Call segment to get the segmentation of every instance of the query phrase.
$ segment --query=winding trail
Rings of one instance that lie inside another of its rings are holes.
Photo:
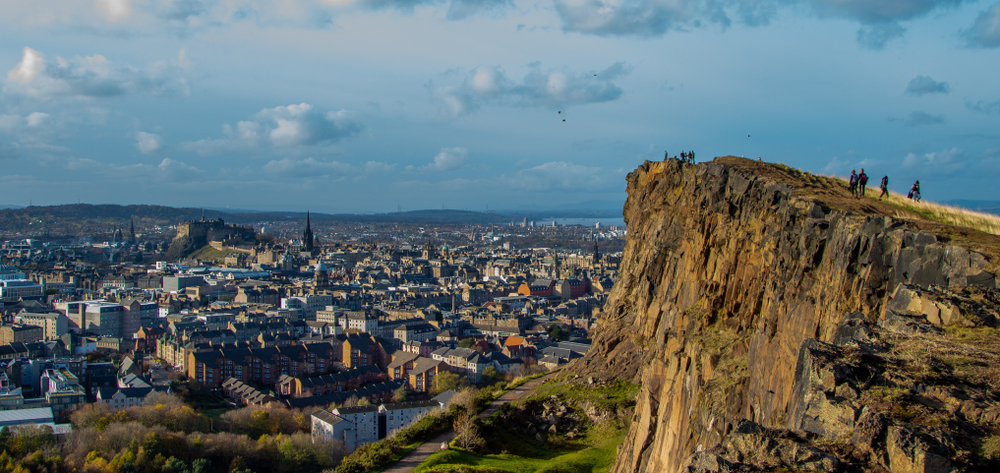
[[[422,463],[431,455],[439,451],[442,443],[448,443],[454,438],[455,434],[454,430],[448,430],[426,441],[391,466],[381,472],[386,473],[408,473]],[[521,398],[531,396],[535,389],[546,381],[556,376],[559,370],[529,381],[517,388],[508,391],[492,402],[487,408],[480,412],[479,418],[484,419],[496,412],[503,405]]]

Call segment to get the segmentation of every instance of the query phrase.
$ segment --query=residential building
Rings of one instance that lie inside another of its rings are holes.
[[[56,340],[69,331],[68,326],[68,319],[64,314],[57,312],[34,313],[34,312],[23,311],[16,316],[15,320],[22,324],[31,325],[42,327],[43,333],[42,340]]]
[[[25,343],[30,343],[42,340],[44,336],[44,331],[42,327],[31,325],[2,325],[0,328],[0,345],[4,345],[16,342]]]
[[[401,429],[407,427],[432,411],[443,408],[440,402],[432,400],[421,401],[390,403],[383,404],[379,406],[379,413],[385,417],[385,427],[386,435]]]

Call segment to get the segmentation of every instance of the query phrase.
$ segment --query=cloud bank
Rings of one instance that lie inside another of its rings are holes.
[[[538,62],[529,64],[529,73],[519,82],[510,79],[499,66],[480,66],[467,73],[460,85],[432,87],[432,96],[441,102],[443,113],[451,119],[473,111],[484,104],[504,105],[525,107],[566,108],[571,106],[607,102],[619,99],[624,92],[611,81],[629,73],[632,69],[624,63],[617,63],[597,73],[575,73],[565,68],[543,70]]]
[[[57,56],[55,65],[47,63],[42,53],[29,47],[23,47],[21,61],[7,73],[4,90],[36,99],[50,99],[58,97],[66,97],[82,99],[96,99],[109,98],[131,94],[145,94],[157,96],[187,96],[190,92],[188,83],[182,68],[159,62],[145,69],[128,66],[117,66],[102,55],[76,57],[71,62]]]
[[[343,110],[338,111],[320,112],[307,103],[301,103],[261,110],[247,120],[238,122],[235,127],[228,124],[223,124],[223,132],[226,138],[208,139],[185,143],[181,146],[186,150],[196,152],[203,155],[210,155],[243,150],[264,146],[275,148],[288,148],[329,145],[346,138],[357,135],[364,127],[350,112]]]
[[[974,47],[991,48],[1000,47],[1000,1],[991,6],[988,10],[984,11],[979,15],[970,28],[962,32],[962,36],[968,46]]]

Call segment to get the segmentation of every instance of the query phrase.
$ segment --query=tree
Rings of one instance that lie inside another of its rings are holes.
[[[465,412],[456,419],[453,425],[456,435],[454,440],[459,447],[465,450],[474,451],[483,445],[484,442],[480,435],[479,420],[475,413],[471,412]]]
[[[407,397],[407,392],[404,384],[394,391],[392,400],[395,402],[402,402],[406,401]]]
[[[568,339],[568,334],[557,324],[551,324],[547,329],[548,334],[553,341],[559,341]]]
[[[475,339],[471,338],[466,338],[459,341],[458,346],[461,348],[470,348],[474,345],[475,341]]]
[[[503,375],[493,366],[489,366],[483,370],[482,376],[483,382],[488,385],[493,384],[503,379]]]
[[[450,390],[457,390],[469,384],[467,378],[451,372],[446,371],[437,374],[434,379],[434,390],[437,394]]]

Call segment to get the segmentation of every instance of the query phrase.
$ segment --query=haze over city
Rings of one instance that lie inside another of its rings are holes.
[[[814,172],[844,176],[862,166],[875,180],[889,173],[891,189],[903,192],[920,178],[925,200],[991,199],[1000,167],[1000,98],[995,79],[1000,71],[1000,3],[920,0],[857,2],[832,1],[589,1],[585,0],[319,1],[167,0],[1,1],[0,6],[0,204],[129,203],[333,212],[393,211],[426,208],[555,208],[587,201],[624,202],[626,174],[642,162],[695,149],[699,162],[726,153],[780,162]]]

